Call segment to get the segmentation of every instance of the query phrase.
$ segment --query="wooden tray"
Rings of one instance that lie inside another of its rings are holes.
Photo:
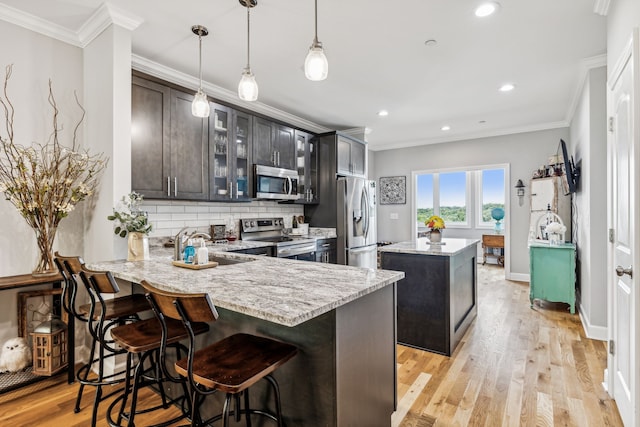
[[[177,261],[173,260],[172,263],[175,266],[196,270],[199,270],[208,268],[212,268],[218,266],[218,262],[211,261],[206,264],[190,264],[186,263],[183,261]]]

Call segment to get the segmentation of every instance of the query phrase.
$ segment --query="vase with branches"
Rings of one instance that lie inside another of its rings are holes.
[[[73,129],[70,146],[64,146],[60,141],[63,129],[58,119],[59,111],[54,95],[51,79],[49,82],[48,102],[52,110],[52,130],[46,143],[35,142],[30,145],[17,144],[14,134],[14,120],[15,110],[8,93],[8,84],[11,77],[13,66],[6,66],[3,92],[0,96],[0,101],[5,117],[5,135],[0,135],[0,190],[35,232],[39,255],[34,275],[58,274],[53,261],[53,244],[60,221],[71,213],[77,204],[93,194],[99,185],[99,179],[108,161],[103,154],[91,155],[88,151],[81,148],[78,139],[78,132],[85,116],[85,112],[76,95],[75,100],[81,111],[81,116]]]

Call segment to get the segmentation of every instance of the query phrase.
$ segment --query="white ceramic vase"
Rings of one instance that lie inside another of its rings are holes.
[[[128,253],[127,260],[132,261],[149,260],[149,242],[148,237],[146,234],[138,232],[130,232],[128,235]]]

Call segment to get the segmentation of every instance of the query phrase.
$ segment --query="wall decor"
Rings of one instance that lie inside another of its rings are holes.
[[[406,204],[406,176],[394,176],[392,177],[380,177],[379,181],[380,195],[380,205],[389,204]]]

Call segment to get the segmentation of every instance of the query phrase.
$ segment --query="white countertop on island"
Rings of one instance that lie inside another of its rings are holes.
[[[405,276],[402,272],[380,270],[374,271],[355,267],[222,252],[216,252],[216,256],[246,260],[247,262],[199,270],[193,270],[172,266],[172,249],[159,249],[152,251],[151,260],[131,262],[123,260],[87,263],[87,267],[96,270],[110,270],[116,278],[136,283],[146,280],[161,289],[189,293],[207,292],[216,306],[261,319],[292,327],[323,314],[400,280]]]
[[[432,244],[428,238],[419,238],[414,241],[399,242],[391,245],[383,246],[379,248],[379,252],[385,252],[404,253],[424,255],[449,256],[453,256],[459,253],[468,247],[477,244],[481,241],[478,239],[446,238],[441,240],[443,244]]]

